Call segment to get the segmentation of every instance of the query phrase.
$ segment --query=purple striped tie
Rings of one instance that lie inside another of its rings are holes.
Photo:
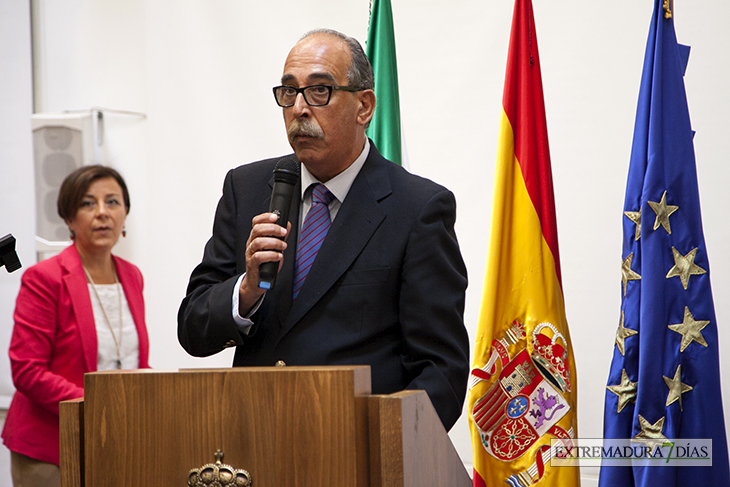
[[[293,292],[293,298],[297,297],[305,279],[313,263],[317,253],[331,225],[330,215],[328,205],[335,197],[322,183],[312,184],[312,205],[306,216],[301,230],[295,265]]]

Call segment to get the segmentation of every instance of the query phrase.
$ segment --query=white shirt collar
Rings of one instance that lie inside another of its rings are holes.
[[[350,188],[365,162],[369,153],[370,146],[368,138],[365,138],[365,142],[363,150],[353,163],[346,169],[335,177],[324,183],[327,188],[336,198],[342,204]],[[320,183],[307,169],[303,163],[301,166],[301,196],[303,201],[305,191],[311,184]]]

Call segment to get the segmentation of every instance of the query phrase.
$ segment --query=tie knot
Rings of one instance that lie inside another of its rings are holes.
[[[320,183],[312,184],[312,199],[313,203],[322,203],[328,205],[332,202],[335,197],[326,187],[325,185]]]

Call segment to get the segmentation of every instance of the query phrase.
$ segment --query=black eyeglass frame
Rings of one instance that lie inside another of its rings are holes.
[[[310,106],[317,107],[329,105],[333,91],[339,91],[354,92],[363,91],[367,88],[359,88],[351,86],[339,86],[324,84],[316,84],[299,88],[288,85],[281,85],[273,87],[273,93],[278,106],[285,108],[295,106],[297,96],[301,93],[306,103]],[[324,87],[328,89],[328,93],[326,102],[321,104],[316,104],[310,103],[304,91],[314,87]],[[293,102],[288,105],[283,105],[279,102],[279,98],[276,96],[276,91],[281,88],[291,89],[296,91]]]

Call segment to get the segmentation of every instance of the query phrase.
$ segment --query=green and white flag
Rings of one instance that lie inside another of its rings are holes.
[[[371,0],[370,17],[366,53],[373,67],[375,82],[376,109],[367,133],[384,157],[402,166],[404,162],[402,150],[398,80],[394,30],[391,4],[390,0]]]

